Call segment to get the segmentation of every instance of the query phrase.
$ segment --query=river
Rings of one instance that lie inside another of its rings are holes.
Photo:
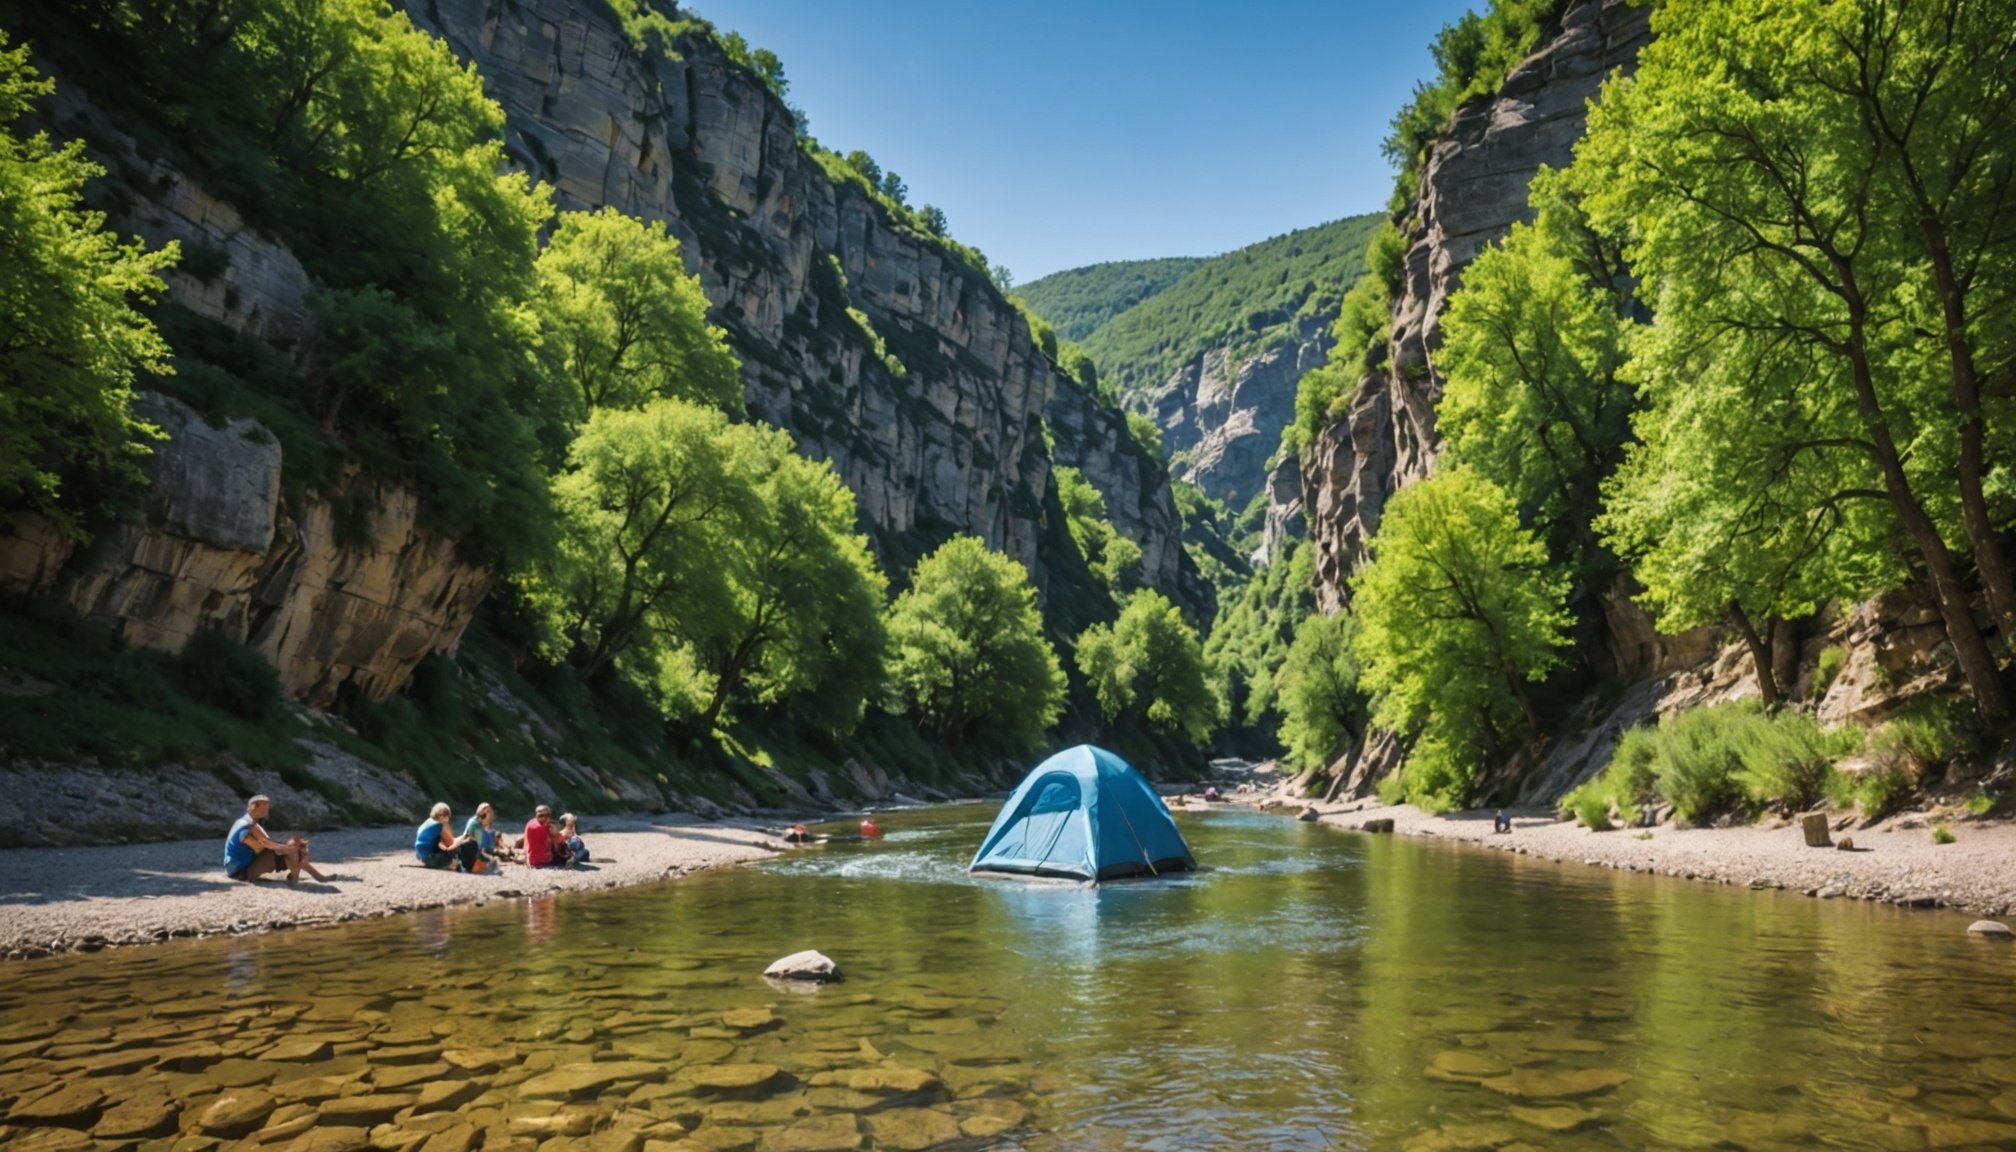
[[[825,1148],[1310,1149],[2016,1148],[2016,950],[1967,938],[1964,918],[1563,866],[1406,838],[1367,837],[1242,810],[1178,815],[1205,872],[1094,889],[967,878],[962,870],[993,811],[966,807],[885,814],[883,841],[837,844],[644,889],[452,909],[331,928],[112,951],[7,966],[0,993],[0,1141],[11,1149],[176,1147],[192,1152],[255,1133],[272,1147],[628,1152]],[[772,987],[758,975],[772,959],[808,947],[835,958],[848,979],[814,991]]]

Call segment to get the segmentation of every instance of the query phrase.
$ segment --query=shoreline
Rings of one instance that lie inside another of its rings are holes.
[[[753,824],[708,821],[688,813],[590,818],[584,830],[592,861],[579,869],[537,870],[511,864],[494,874],[467,874],[424,869],[411,856],[412,830],[401,826],[341,829],[312,834],[313,862],[331,881],[288,884],[282,876],[248,883],[227,879],[221,867],[223,837],[127,845],[0,850],[0,907],[7,911],[0,929],[0,960],[30,960],[70,952],[341,923],[456,905],[634,886],[773,856],[787,846]]]
[[[1797,823],[1777,821],[1727,828],[1620,828],[1598,833],[1539,808],[1506,809],[1515,829],[1510,834],[1494,834],[1492,808],[1432,815],[1410,805],[1386,806],[1374,800],[1322,804],[1259,794],[1254,800],[1276,801],[1290,819],[1304,806],[1315,806],[1322,824],[1363,833],[1366,821],[1392,819],[1393,834],[1423,836],[1483,849],[1531,856],[1568,865],[1607,868],[1716,884],[1796,892],[1812,898],[1869,900],[1911,908],[1944,908],[1995,918],[2016,913],[2016,821],[1971,819],[1951,821],[1955,842],[1939,846],[1932,841],[1932,817],[1908,812],[1865,828],[1852,825],[1832,832],[1836,843],[1851,837],[1855,849],[1807,848]]]

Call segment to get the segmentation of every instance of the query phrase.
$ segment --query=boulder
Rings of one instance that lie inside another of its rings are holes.
[[[806,950],[781,958],[765,969],[764,976],[770,979],[819,983],[835,982],[843,978],[840,970],[834,961],[815,950]]]
[[[2016,938],[2016,932],[2001,922],[1990,920],[1979,920],[1969,925],[1967,930],[1968,934],[1986,938],[2005,939]]]
[[[1803,815],[1799,818],[1805,845],[1809,847],[1832,847],[1829,822],[1825,813],[1815,812]]]
[[[1303,822],[1315,822],[1319,820],[1320,814],[1316,807],[1312,806],[1306,806],[1298,813],[1297,820]]]
[[[1394,833],[1395,823],[1394,818],[1379,818],[1365,821],[1361,824],[1361,830],[1370,833]]]

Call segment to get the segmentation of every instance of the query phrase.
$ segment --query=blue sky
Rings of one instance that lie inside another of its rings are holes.
[[[1024,0],[1014,4],[966,0],[694,0],[697,13],[781,56],[794,102],[808,112],[814,136],[842,152],[862,148],[906,180],[912,201],[944,208],[954,233],[1024,280],[1099,261],[1224,252],[1283,232],[1384,206],[1393,176],[1377,150],[1392,114],[1433,67],[1427,46],[1437,30],[1471,5],[1460,0],[1367,3],[1254,0],[1238,5],[1183,0]]]

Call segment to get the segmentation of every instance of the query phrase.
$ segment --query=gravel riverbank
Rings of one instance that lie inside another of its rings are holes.
[[[681,815],[654,817],[594,817],[583,830],[594,862],[576,870],[535,870],[509,865],[495,875],[468,875],[423,869],[413,861],[411,827],[330,830],[312,835],[312,857],[329,882],[286,883],[283,876],[249,884],[226,879],[221,867],[224,838],[104,847],[0,850],[0,957],[32,958],[54,952],[339,922],[442,906],[647,883],[705,868],[763,858],[785,847],[760,829]],[[288,832],[276,821],[271,829],[283,838]]]
[[[1961,820],[1951,823],[1954,843],[1934,844],[1930,819],[1910,813],[1867,828],[1850,827],[1834,831],[1833,839],[1852,838],[1854,850],[1807,847],[1798,826],[1777,821],[1736,828],[1624,828],[1598,833],[1538,810],[1512,810],[1514,832],[1494,835],[1492,810],[1431,815],[1411,806],[1384,806],[1362,801],[1351,804],[1317,804],[1322,822],[1356,830],[1371,820],[1392,819],[1394,833],[1437,837],[1551,860],[1756,888],[1786,889],[1817,897],[1874,900],[1914,907],[1947,907],[1994,917],[2016,913],[2016,822]]]

